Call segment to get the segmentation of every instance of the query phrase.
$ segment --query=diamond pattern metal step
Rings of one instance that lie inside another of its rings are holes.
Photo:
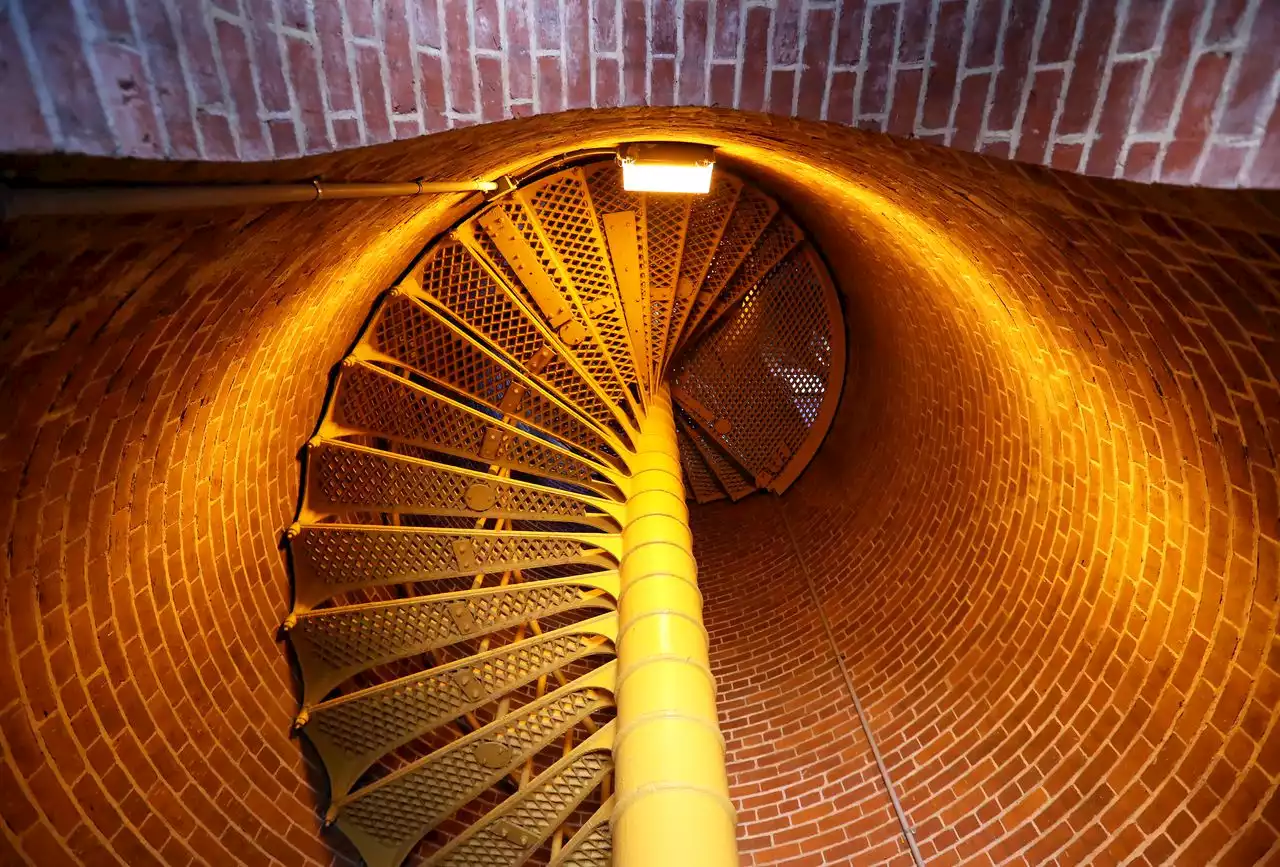
[[[627,193],[612,162],[589,162],[554,171],[498,195],[429,246],[380,303],[336,376],[316,434],[306,447],[299,515],[287,534],[295,600],[283,626],[304,684],[295,728],[316,750],[330,780],[327,817],[373,867],[396,867],[407,860],[436,867],[514,867],[533,859],[550,867],[611,866],[612,766],[619,568],[628,491],[627,459],[648,400],[666,382],[679,406],[677,440],[687,492],[699,502],[743,496],[763,486],[783,491],[805,465],[830,422],[843,373],[844,335],[839,302],[825,267],[795,224],[763,190],[718,168],[707,196]]]
[[[678,430],[677,442],[679,449],[682,470],[688,495],[697,503],[703,504],[727,498],[727,492],[719,483],[711,469],[686,430]]]
[[[536,778],[525,788],[480,820],[426,861],[428,867],[514,867],[524,862],[569,816],[580,803],[596,788],[611,770],[614,724],[610,723]]]
[[[733,316],[720,322],[684,356],[675,371],[674,397],[714,442],[753,476],[756,486],[780,492],[793,482],[817,448],[834,415],[836,398],[828,384],[844,381],[844,335],[838,299],[818,255],[805,244],[748,291]],[[746,390],[735,384],[752,383]]]
[[[506,714],[372,784],[336,800],[330,812],[340,829],[354,842],[368,864],[398,864],[420,838],[453,813],[530,760],[547,745],[564,736],[593,713],[613,705],[612,690],[616,675],[613,662],[555,691]],[[521,829],[537,830],[525,821]]]
[[[464,530],[316,523],[295,526],[291,546],[295,585],[295,613],[309,609],[337,595],[372,588],[541,567],[580,565],[613,568],[622,550],[619,534],[515,531],[485,529],[468,531]]]
[[[329,772],[331,793],[335,799],[342,799],[358,777],[382,756],[422,735],[575,662],[597,655],[612,656],[618,617],[612,612],[559,629],[533,636],[482,653],[358,691],[303,709],[299,716],[299,727],[315,747]]]
[[[758,489],[753,480],[734,464],[696,424],[689,419],[686,413],[679,411],[676,418],[678,430],[687,437],[718,484],[731,500],[736,501]]]
[[[561,579],[417,597],[401,601],[378,602],[309,611],[298,616],[289,633],[303,675],[306,701],[315,701],[346,680],[369,668],[556,614],[582,609],[612,609],[617,595],[617,572],[603,572]]]
[[[610,867],[612,860],[612,841],[610,823],[613,811],[614,799],[610,798],[588,819],[550,863],[549,867]]]
[[[377,437],[466,461],[469,465],[490,466],[590,488],[621,500],[617,485],[622,476],[616,468],[541,436],[518,423],[511,423],[492,413],[455,399],[367,362],[351,359],[341,366],[333,397],[320,430],[323,437]]]
[[[612,500],[454,466],[359,445],[318,438],[308,447],[307,466],[310,480],[304,514],[344,514],[368,512],[579,523],[604,530],[620,530],[625,505]]]
[[[614,377],[593,378],[582,369],[573,353],[512,288],[495,273],[483,257],[473,236],[464,229],[453,239],[444,240],[425,259],[418,289],[422,297],[439,305],[523,368],[536,367],[539,379],[559,396],[600,424],[619,432],[617,410],[627,397],[621,381]],[[542,359],[549,346],[555,351],[549,359]]]
[[[355,352],[355,357],[393,367],[408,368],[412,373],[439,386],[475,400],[495,413],[515,417],[608,464],[621,445],[612,432],[579,414],[527,372],[444,317],[443,313],[409,293],[389,295]]]

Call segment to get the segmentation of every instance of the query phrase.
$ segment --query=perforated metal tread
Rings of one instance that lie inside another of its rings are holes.
[[[709,195],[690,197],[626,192],[612,162],[593,162],[551,173],[488,203],[431,246],[378,306],[336,378],[316,435],[307,447],[300,515],[288,533],[295,599],[284,625],[304,682],[297,730],[312,742],[328,773],[332,798],[327,815],[374,867],[396,867],[413,853],[414,863],[475,867],[534,862],[552,867],[607,867],[612,859],[610,828],[616,609],[630,448],[649,399],[665,381],[676,399],[680,458],[688,495],[700,502],[745,496],[761,487],[782,491],[805,465],[830,422],[843,369],[843,327],[834,286],[800,230],[765,192],[717,168]]]
[[[612,860],[612,843],[610,822],[614,806],[614,798],[610,797],[583,825],[551,862],[549,867],[610,867]]]
[[[707,196],[699,197],[691,204],[690,215],[670,323],[663,368],[664,372],[670,364],[683,335],[686,331],[708,268],[732,216],[743,187],[742,183],[726,173],[717,173],[713,176],[712,187]]]
[[[761,280],[803,241],[803,232],[784,214],[777,213],[772,219],[754,244],[745,254],[725,288],[710,305],[707,313],[697,329],[689,339],[695,342],[713,326]]]
[[[740,465],[753,474],[755,485],[781,492],[799,475],[829,426],[835,410],[835,398],[828,384],[842,381],[844,366],[844,331],[838,303],[823,264],[807,244],[798,249],[747,292],[733,315],[718,324],[685,355],[675,373],[674,397],[706,433]],[[750,381],[752,387],[744,391],[733,384]]]
[[[299,727],[321,754],[330,777],[330,791],[335,799],[342,799],[359,776],[380,757],[430,731],[575,662],[594,655],[612,656],[618,617],[612,612],[520,641],[359,691],[303,709],[299,716]]]
[[[513,797],[467,829],[426,862],[432,867],[513,867],[524,862],[599,784],[612,767],[614,724],[610,723],[549,768]]]
[[[537,367],[539,379],[565,400],[599,423],[618,432],[617,406],[626,396],[617,377],[603,377],[596,381],[578,367],[575,355],[567,349],[515,291],[492,270],[471,235],[464,230],[458,236],[459,240],[446,239],[424,258],[420,287],[423,296],[447,310],[460,321],[501,350],[522,368]],[[544,361],[537,357],[549,347],[555,350],[552,357]]]
[[[476,796],[520,767],[553,741],[564,736],[594,712],[613,705],[614,662],[507,714],[334,803],[338,827],[355,843],[368,863],[398,863],[421,837]]]
[[[495,414],[515,417],[609,464],[621,445],[610,432],[574,412],[541,383],[477,339],[444,318],[432,306],[410,294],[402,293],[389,296],[355,353],[355,357],[409,369],[426,380],[474,399]]]
[[[740,264],[754,246],[777,212],[777,205],[772,199],[754,187],[744,186],[737,199],[728,223],[712,255],[700,288],[693,301],[692,308],[680,341],[680,347],[686,345],[736,272]]]
[[[689,494],[696,503],[703,504],[727,498],[727,493],[719,483],[686,429],[678,431],[677,439],[685,485]]]
[[[305,611],[341,593],[399,584],[574,564],[610,568],[621,554],[619,534],[515,531],[484,529],[470,531],[445,529],[315,523],[294,527],[291,547],[295,584],[295,612]]]
[[[305,684],[304,701],[316,701],[344,681],[371,667],[557,614],[580,609],[612,609],[617,595],[617,572],[604,572],[538,582],[416,597],[408,600],[370,603],[310,611],[298,616],[289,633]]]
[[[522,481],[365,446],[319,438],[308,446],[308,470],[312,483],[308,486],[306,508],[310,514],[340,515],[363,512],[554,521],[584,524],[604,530],[620,529],[625,506],[613,500]]]
[[[678,428],[683,435],[687,436],[718,485],[732,500],[736,501],[758,489],[753,480],[734,464],[702,430],[698,429],[685,412],[680,411],[676,419]]]
[[[379,437],[480,465],[485,464],[591,488],[620,501],[617,483],[621,473],[615,468],[525,430],[471,405],[454,399],[368,362],[350,358],[342,367],[320,434],[330,437]]]
[[[645,384],[660,383],[671,334],[671,328],[693,201],[692,197],[635,193],[623,190],[619,173],[611,162],[600,162],[585,169],[593,204],[605,223],[618,214],[630,214],[635,222],[639,273],[637,298],[632,299],[623,294],[623,304],[639,362],[638,375]],[[610,253],[617,269],[618,251],[611,249]]]

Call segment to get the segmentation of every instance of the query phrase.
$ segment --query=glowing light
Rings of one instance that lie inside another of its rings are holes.
[[[619,150],[618,161],[622,168],[624,190],[634,192],[705,194],[709,192],[714,161],[714,149],[706,146],[672,143],[638,143],[625,146]]]

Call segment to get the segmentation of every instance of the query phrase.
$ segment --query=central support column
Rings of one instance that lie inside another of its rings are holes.
[[[707,635],[703,621],[669,391],[665,385],[649,404],[630,463],[631,487],[624,530],[619,616],[617,704],[618,726],[614,750],[617,788],[613,817],[614,867],[737,867],[736,820],[728,792],[723,743],[715,708],[715,686],[709,668]]]

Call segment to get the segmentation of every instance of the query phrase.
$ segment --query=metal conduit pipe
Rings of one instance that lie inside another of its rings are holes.
[[[794,553],[800,565],[809,593],[817,611],[828,643],[853,703],[856,715],[868,743],[894,813],[914,864],[918,867],[925,867],[925,863],[915,838],[915,829],[908,818],[898,796],[889,770],[884,761],[866,714],[858,696],[844,653],[839,650],[831,624],[823,607],[815,584],[788,518],[785,506],[779,505],[782,520]]]
[[[170,211],[330,200],[417,196],[429,194],[471,192],[493,192],[504,185],[495,181],[470,181],[382,183],[329,183],[313,180],[308,182],[275,184],[136,186],[88,186],[82,187],[0,188],[0,219],[8,220],[20,217],[83,214],[114,214]]]
[[[627,456],[632,479],[623,538],[619,611],[617,703],[617,731],[614,749],[617,787],[613,819],[614,867],[737,867],[736,816],[728,794],[723,741],[716,714],[714,681],[710,672],[707,634],[703,622],[669,389],[664,384],[652,400],[641,423],[634,454]]]

